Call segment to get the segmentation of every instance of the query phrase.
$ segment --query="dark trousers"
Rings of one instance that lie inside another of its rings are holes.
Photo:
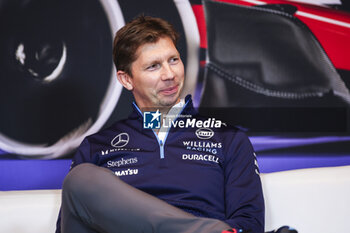
[[[214,219],[198,217],[185,212],[157,198],[139,190],[127,184],[119,179],[113,172],[108,169],[99,167],[90,163],[85,163],[73,168],[64,181],[62,195],[61,222],[62,233],[80,233],[84,232],[91,233],[101,232],[116,233],[219,233],[230,228],[227,224],[221,221]]]

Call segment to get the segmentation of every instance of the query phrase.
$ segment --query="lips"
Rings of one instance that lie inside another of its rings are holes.
[[[175,86],[164,89],[163,88],[160,92],[165,95],[171,95],[177,93],[178,89],[178,85],[175,85]]]

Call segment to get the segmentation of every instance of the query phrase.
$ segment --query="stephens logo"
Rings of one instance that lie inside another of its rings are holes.
[[[137,157],[132,158],[126,159],[123,158],[119,160],[115,161],[110,160],[110,161],[107,162],[107,167],[118,167],[128,165],[134,164],[138,162]]]
[[[111,142],[111,145],[116,148],[118,148],[123,147],[127,145],[129,141],[129,135],[126,133],[122,133],[118,134]]]
[[[209,128],[199,128],[201,129],[197,129],[195,133],[198,138],[201,139],[210,139],[213,135],[214,137],[214,133],[213,130],[212,130]]]

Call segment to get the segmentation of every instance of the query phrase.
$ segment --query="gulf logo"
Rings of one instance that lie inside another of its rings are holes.
[[[201,139],[210,139],[214,134],[213,130],[212,130],[208,128],[201,128],[197,129],[195,133],[198,138]]]

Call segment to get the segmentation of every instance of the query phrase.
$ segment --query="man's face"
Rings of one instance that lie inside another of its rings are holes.
[[[168,108],[170,107],[179,101],[179,96],[183,87],[184,77],[184,67],[179,54],[171,39],[168,37],[162,37],[155,43],[147,43],[139,47],[136,52],[137,58],[131,65],[131,75],[130,82],[132,87],[132,91],[137,104],[140,108],[149,107],[163,107]]]

